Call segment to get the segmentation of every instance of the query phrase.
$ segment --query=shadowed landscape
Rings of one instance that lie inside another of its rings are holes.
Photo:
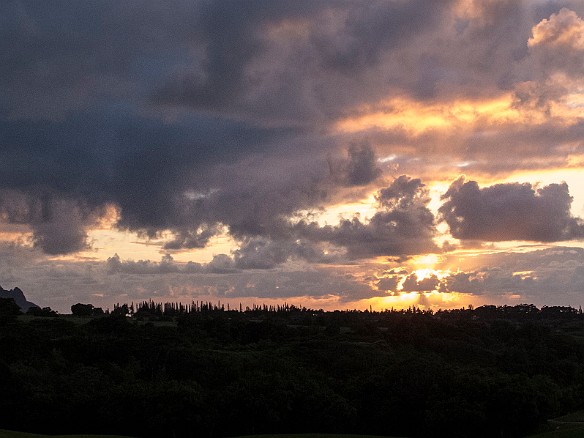
[[[202,301],[190,304],[149,302],[116,305],[111,312],[78,303],[72,306],[72,315],[60,315],[49,309],[32,308],[24,315],[11,298],[2,298],[1,306],[0,358],[0,428],[47,434],[115,434],[141,437],[194,436],[224,437],[261,434],[324,433],[400,436],[516,437],[560,429],[550,436],[570,436],[582,417],[580,413],[547,422],[584,407],[584,314],[571,307],[491,306],[432,312],[413,307],[406,310],[328,312],[286,305],[232,309]]]

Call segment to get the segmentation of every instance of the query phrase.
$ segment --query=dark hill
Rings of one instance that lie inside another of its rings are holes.
[[[30,307],[35,307],[40,307],[39,306],[27,300],[22,290],[17,287],[11,290],[5,290],[0,285],[0,298],[10,298],[14,299],[15,303],[19,306],[22,312],[26,313]]]

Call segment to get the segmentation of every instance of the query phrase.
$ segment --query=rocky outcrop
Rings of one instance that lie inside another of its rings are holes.
[[[22,290],[17,287],[11,290],[5,290],[0,285],[0,298],[12,298],[15,302],[20,308],[22,312],[26,313],[30,307],[40,307],[35,304],[27,300]]]

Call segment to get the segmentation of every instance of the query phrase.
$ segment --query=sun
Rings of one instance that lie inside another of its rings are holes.
[[[416,275],[418,282],[430,278],[435,277],[441,280],[449,276],[451,273],[450,269],[440,269],[437,267],[441,264],[442,260],[440,256],[436,254],[428,254],[419,256],[413,258],[411,262],[411,273]]]
[[[422,255],[414,257],[412,261],[415,265],[420,267],[421,268],[425,267],[427,268],[436,266],[440,261],[439,255],[435,254],[425,254],[427,255]]]

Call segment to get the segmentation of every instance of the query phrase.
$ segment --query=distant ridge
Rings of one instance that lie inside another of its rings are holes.
[[[26,313],[31,307],[39,307],[39,306],[27,300],[22,290],[17,287],[11,290],[5,290],[0,285],[0,298],[10,298],[14,299],[15,303],[20,307],[21,311]]]

